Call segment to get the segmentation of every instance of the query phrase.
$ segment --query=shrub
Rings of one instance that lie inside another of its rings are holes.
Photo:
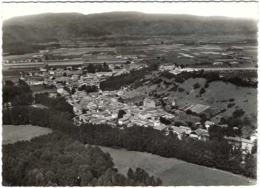
[[[233,117],[235,118],[240,117],[245,114],[245,111],[241,109],[237,109],[239,110],[235,110],[233,113]]]
[[[233,98],[229,99],[229,102],[234,102],[235,100],[236,99]]]
[[[236,104],[234,103],[230,103],[226,106],[229,108],[231,108]]]
[[[195,83],[193,86],[194,89],[196,89],[200,87],[200,84],[199,83]]]
[[[205,93],[205,88],[201,88],[199,92],[201,94]]]
[[[186,112],[186,114],[190,115],[191,113],[192,115],[192,112],[189,108]]]
[[[178,92],[183,92],[185,90],[183,88],[179,87],[178,90]]]

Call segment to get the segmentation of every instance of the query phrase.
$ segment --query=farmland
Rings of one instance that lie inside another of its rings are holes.
[[[20,141],[29,140],[35,137],[37,137],[43,135],[48,134],[52,132],[52,130],[48,128],[39,127],[30,125],[21,125],[17,126],[11,125],[3,125],[2,128],[2,144],[7,144],[14,143]]]
[[[158,156],[152,154],[125,150],[121,149],[116,149],[105,147],[100,147],[104,152],[108,152],[112,157],[116,167],[120,173],[126,174],[129,167],[133,169],[138,168],[136,167],[142,168],[150,174],[160,178],[163,182],[163,186],[187,186],[191,185],[196,186],[212,186],[221,185],[225,186],[232,185],[249,185],[247,178],[222,171],[192,164],[179,160],[172,158],[165,158]],[[255,184],[256,182],[254,181],[249,184]]]

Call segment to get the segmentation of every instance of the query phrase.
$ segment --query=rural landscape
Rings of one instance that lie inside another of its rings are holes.
[[[3,21],[2,91],[2,186],[226,186],[257,185],[257,162],[258,116],[257,110],[258,66],[257,19],[235,18],[219,16],[205,16],[182,14],[150,14],[133,11],[117,11],[91,14],[72,13],[47,13],[12,17]]]

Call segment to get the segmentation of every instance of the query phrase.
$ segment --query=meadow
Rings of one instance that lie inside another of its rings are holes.
[[[52,133],[52,130],[48,128],[38,127],[39,126],[25,125],[21,125],[17,126],[13,125],[3,125],[2,128],[2,144],[10,144],[18,142],[18,141],[31,140],[32,138],[47,134]]]
[[[128,151],[124,149],[116,149],[100,146],[101,150],[110,154],[114,162],[120,173],[126,174],[128,169],[130,168],[134,169],[138,167],[143,169],[153,176],[158,177],[163,181],[163,186],[190,186],[188,185],[197,186],[217,186],[221,185],[225,186],[232,185],[252,185],[256,183],[255,181],[251,180],[250,184],[247,178],[219,170],[209,168],[189,163],[173,158],[166,158],[151,154],[142,152]]]

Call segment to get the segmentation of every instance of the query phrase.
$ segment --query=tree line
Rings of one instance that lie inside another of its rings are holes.
[[[86,147],[81,143],[60,132],[54,132],[54,133],[34,138],[30,141],[23,141],[13,144],[3,145],[3,178],[10,186],[158,186],[162,184],[161,179],[156,179],[143,170],[138,167],[135,172],[131,169],[128,170],[127,176],[121,175],[115,167],[114,169],[114,163],[109,153],[104,153],[99,147],[93,147],[89,145]]]
[[[256,178],[256,162],[253,155],[247,154],[243,164],[242,153],[241,148],[235,149],[227,141],[222,139],[220,140],[214,139],[207,141],[207,142],[188,138],[183,140],[179,140],[176,135],[171,132],[166,136],[165,132],[153,129],[152,127],[145,127],[135,126],[123,129],[113,128],[111,126],[104,124],[99,125],[87,124],[83,124],[79,127],[74,125],[69,119],[66,119],[64,114],[52,113],[51,111],[43,109],[33,109],[29,107],[17,107],[3,111],[3,124],[30,124],[39,126],[48,127],[52,129],[61,131],[80,141],[84,144],[100,145],[110,147],[119,147],[134,151],[146,152],[169,158],[175,158],[196,164],[228,171],[237,174],[241,174],[249,177]]]
[[[95,64],[89,63],[88,66],[83,69],[83,72],[83,73],[87,73],[85,72],[84,71],[87,71],[89,73],[104,72],[110,72],[112,71],[109,67],[105,61],[102,66],[102,64],[93,65]]]
[[[190,78],[205,78],[206,80],[206,85],[203,87],[207,88],[207,86],[210,82],[219,81],[228,82],[233,84],[237,86],[246,87],[250,87],[257,88],[258,83],[256,82],[254,82],[248,81],[236,76],[227,78],[228,77],[221,77],[219,73],[215,72],[205,72],[203,69],[199,71],[188,72],[184,71],[181,73],[177,75],[172,74],[167,71],[162,72],[161,75],[163,77],[170,79],[174,78],[175,80],[175,82],[182,83],[186,80]]]
[[[140,86],[140,80],[142,79],[148,74],[152,71],[154,71],[158,69],[158,65],[156,64],[149,64],[149,66],[147,67],[142,68],[138,70],[132,70],[131,69],[130,74],[124,74],[116,76],[112,76],[110,77],[106,80],[100,83],[100,87],[102,90],[106,90],[110,91],[114,90],[118,90],[122,87],[132,84],[136,87],[138,87],[139,84]]]

